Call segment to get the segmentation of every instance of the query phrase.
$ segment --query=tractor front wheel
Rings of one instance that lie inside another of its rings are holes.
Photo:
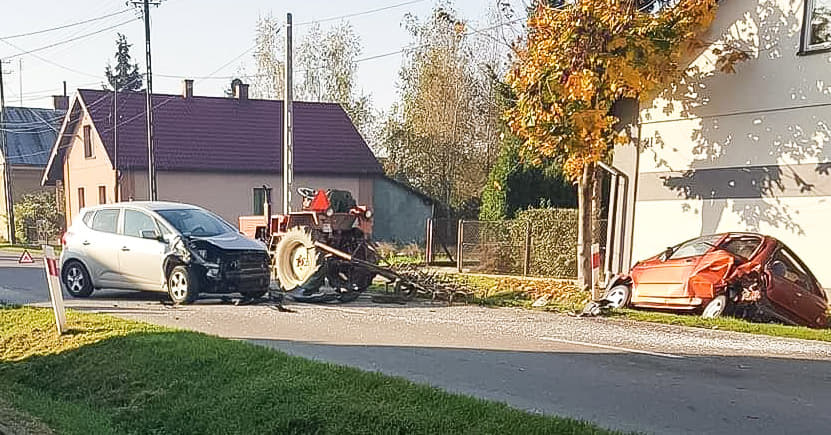
[[[284,235],[276,246],[275,255],[275,270],[281,286],[286,291],[291,291],[309,282],[319,268],[317,250],[310,235],[301,228],[292,228]]]

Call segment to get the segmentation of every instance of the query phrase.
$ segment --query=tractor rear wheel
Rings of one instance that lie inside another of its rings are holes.
[[[286,232],[277,245],[275,251],[275,270],[280,284],[285,291],[291,291],[308,283],[317,271],[319,267],[318,254],[310,234],[301,228],[295,227]]]

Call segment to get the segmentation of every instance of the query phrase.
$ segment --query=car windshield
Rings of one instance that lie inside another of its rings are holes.
[[[722,237],[719,235],[709,235],[687,241],[675,247],[672,254],[667,259],[675,259],[691,257],[703,255],[705,253],[714,246],[714,244]]]
[[[236,231],[232,226],[217,216],[204,210],[198,209],[176,209],[174,210],[161,210],[157,211],[168,223],[185,236],[209,237]]]

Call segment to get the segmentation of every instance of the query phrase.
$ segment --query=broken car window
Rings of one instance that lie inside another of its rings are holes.
[[[779,249],[775,255],[773,261],[780,261],[785,265],[786,269],[783,278],[788,281],[798,286],[805,288],[810,288],[812,287],[808,284],[810,281],[807,274],[793,257],[784,249]]]
[[[176,209],[174,210],[161,210],[157,211],[168,223],[185,236],[210,237],[237,231],[232,226],[217,216],[213,214],[200,209]]]
[[[673,253],[668,259],[677,259],[698,256],[702,255],[708,251],[718,240],[722,236],[718,235],[710,235],[697,238],[683,243],[676,248]]]
[[[741,236],[728,239],[720,245],[720,248],[725,250],[736,256],[749,260],[761,243],[762,239],[758,237],[748,236]]]

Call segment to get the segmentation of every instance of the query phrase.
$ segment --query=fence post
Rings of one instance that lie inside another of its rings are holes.
[[[433,228],[434,224],[432,218],[428,218],[426,222],[426,236],[425,259],[426,265],[432,264],[433,260],[432,241],[433,243]]]
[[[531,221],[526,221],[526,228],[524,252],[523,273],[524,276],[528,276],[530,272],[531,248]]]
[[[457,248],[457,269],[459,273],[463,273],[463,254],[464,232],[464,220],[459,220],[458,223]]]

